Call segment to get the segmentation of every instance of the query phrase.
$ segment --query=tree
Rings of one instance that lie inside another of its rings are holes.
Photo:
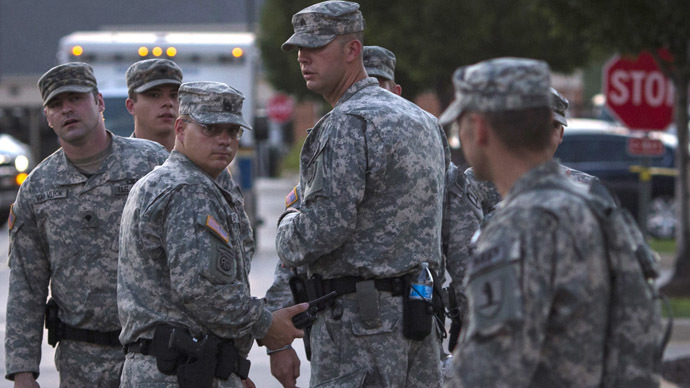
[[[557,71],[569,71],[582,64],[586,55],[578,31],[561,31],[554,28],[558,22],[540,8],[536,0],[486,0],[481,2],[436,0],[377,0],[360,2],[360,8],[366,20],[365,44],[380,45],[393,51],[397,57],[396,79],[403,87],[404,97],[411,98],[424,91],[434,90],[446,104],[452,97],[451,75],[457,67],[499,56],[520,56],[546,60]],[[294,52],[287,54],[280,51],[280,45],[292,34],[291,15],[314,2],[301,0],[266,0],[262,15],[259,42],[269,81],[278,89],[301,98],[309,95],[300,76]]]
[[[671,281],[663,290],[670,295],[690,295],[690,216],[688,198],[688,90],[690,79],[690,24],[687,20],[690,10],[690,2],[673,0],[612,0],[597,2],[574,0],[539,0],[545,12],[561,22],[554,28],[564,30],[579,29],[589,52],[615,51],[637,55],[641,51],[650,51],[655,57],[656,61],[673,83],[676,91],[674,107],[678,141],[676,160],[678,172],[676,183],[676,202],[678,209],[678,228],[676,236],[677,243],[675,272]],[[666,50],[671,57],[658,55],[660,49]]]

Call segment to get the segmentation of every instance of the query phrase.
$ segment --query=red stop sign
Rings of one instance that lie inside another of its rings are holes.
[[[285,123],[291,118],[294,104],[292,98],[284,94],[279,93],[270,98],[267,104],[267,112],[269,119],[277,123]]]
[[[643,52],[635,59],[630,60],[615,56],[604,67],[604,92],[608,106],[618,119],[631,129],[646,130],[665,130],[673,120],[674,89],[671,82],[661,71],[649,52]]]

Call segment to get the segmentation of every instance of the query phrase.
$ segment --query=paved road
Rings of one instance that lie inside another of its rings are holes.
[[[257,189],[260,194],[258,204],[258,216],[264,220],[263,225],[258,228],[258,243],[257,252],[253,262],[250,280],[253,296],[263,296],[270,285],[273,277],[273,271],[278,260],[275,249],[276,220],[282,210],[284,197],[294,184],[290,179],[260,179],[257,183]],[[9,272],[6,264],[8,239],[7,234],[7,227],[3,226],[0,230],[0,344],[0,388],[7,388],[12,387],[11,382],[4,380],[5,368],[4,342],[7,294],[7,287]],[[250,375],[257,387],[264,388],[281,387],[270,374],[269,360],[264,348],[259,348],[255,346],[249,354],[252,364]],[[54,349],[45,343],[42,348],[43,352],[39,382],[43,388],[57,388],[59,383],[53,362]],[[688,325],[687,334],[676,338],[669,346],[665,355],[666,359],[690,355],[690,325]],[[302,387],[309,387],[309,366],[304,355],[302,340],[297,340],[293,345],[303,361],[298,385]],[[662,385],[662,387],[672,387],[672,385]]]

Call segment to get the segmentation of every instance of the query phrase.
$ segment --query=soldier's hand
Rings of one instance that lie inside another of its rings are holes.
[[[272,312],[273,320],[269,329],[265,337],[261,339],[261,343],[269,349],[277,349],[290,345],[295,338],[302,338],[304,334],[303,330],[300,330],[294,327],[291,318],[295,315],[307,310],[309,306],[307,302]]]
[[[300,361],[294,349],[290,348],[285,350],[270,354],[270,367],[272,375],[286,388],[296,388],[296,380],[300,375]]]
[[[33,373],[29,372],[21,372],[23,373],[18,373],[14,375],[14,388],[40,388],[40,385],[36,381],[33,375]]]

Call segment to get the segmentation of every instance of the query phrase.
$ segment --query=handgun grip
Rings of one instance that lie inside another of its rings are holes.
[[[315,315],[311,313],[310,309],[303,312],[297,314],[292,317],[292,322],[294,326],[298,329],[303,329],[311,325],[316,320]]]

